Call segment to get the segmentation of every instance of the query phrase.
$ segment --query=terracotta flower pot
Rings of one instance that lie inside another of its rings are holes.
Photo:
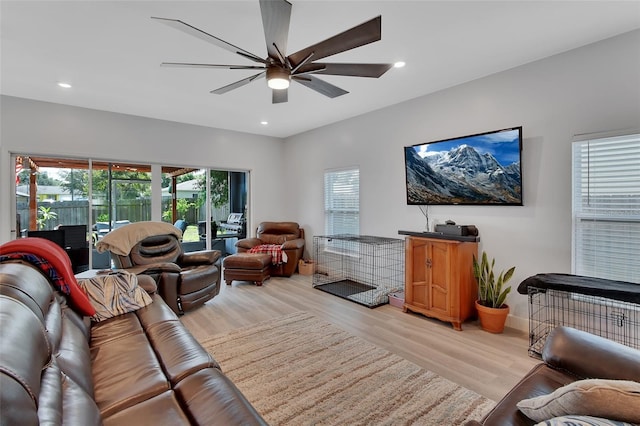
[[[510,310],[508,305],[503,305],[506,307],[500,308],[493,308],[482,305],[477,301],[475,303],[481,327],[484,330],[493,333],[502,333],[504,330],[506,319]]]

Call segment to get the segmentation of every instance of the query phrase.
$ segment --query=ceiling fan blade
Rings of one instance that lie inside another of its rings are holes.
[[[287,43],[292,5],[287,0],[260,0],[260,6],[264,30],[266,44],[269,57],[274,59],[280,62],[280,53],[285,54],[287,50]]]
[[[272,102],[273,104],[282,103],[288,102],[288,89],[272,89]]]
[[[393,64],[374,64],[352,63],[313,63],[301,66],[296,74],[302,74],[310,72],[317,74],[349,76],[377,78],[381,76],[393,66]]]
[[[254,54],[249,52],[223,40],[188,24],[180,20],[156,17],[151,17],[151,18],[159,21],[169,26],[196,37],[206,42],[211,43],[217,46],[250,59],[257,62],[268,64],[268,62]]]
[[[326,68],[325,64],[317,63],[319,64],[311,63],[309,64],[305,64],[304,66],[300,66],[296,69],[292,70],[291,75],[294,76],[298,76],[313,73],[317,73],[324,70]]]
[[[349,92],[345,90],[324,81],[312,75],[307,74],[301,77],[293,76],[292,75],[292,79],[303,85],[324,95],[328,97],[333,98],[349,93]]]
[[[266,71],[260,73],[240,80],[230,84],[217,89],[211,91],[210,93],[219,94],[223,94],[235,89],[243,86],[259,78],[263,77],[266,73]]]
[[[342,52],[374,42],[381,40],[381,15],[364,23],[345,31],[330,38],[301,50],[288,56],[290,63],[294,67],[298,64],[311,53],[313,53],[313,61],[317,60]]]
[[[173,67],[203,68],[229,69],[265,69],[265,66],[258,66],[236,65],[209,64],[189,63],[162,62],[160,66]]]

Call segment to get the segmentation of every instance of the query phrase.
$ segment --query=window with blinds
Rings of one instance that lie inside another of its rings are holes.
[[[601,278],[626,281],[640,284],[640,134],[573,142],[573,257],[572,268],[574,274],[592,276]]]
[[[353,234],[359,234],[359,168],[348,168],[350,169],[330,170],[325,172],[324,179],[325,235]]]

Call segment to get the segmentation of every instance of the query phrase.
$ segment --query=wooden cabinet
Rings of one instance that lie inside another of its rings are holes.
[[[449,239],[426,238],[410,236],[406,238],[405,267],[405,295],[404,312],[411,311],[452,323],[455,330],[462,330],[461,325],[463,321],[476,315],[475,308],[475,301],[477,297],[477,288],[473,273],[473,255],[477,256],[478,246],[477,242],[447,240]]]

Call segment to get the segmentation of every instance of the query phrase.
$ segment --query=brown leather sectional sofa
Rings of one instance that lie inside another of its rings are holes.
[[[42,273],[31,265],[17,261],[0,263],[0,425],[34,425],[41,424],[64,425],[173,425],[190,424],[253,425],[266,423],[231,381],[222,373],[219,365],[181,324],[177,316],[157,294],[152,295],[153,303],[136,311],[93,324],[68,307],[66,298],[52,287]]]
[[[484,418],[481,422],[469,422],[464,426],[476,426],[480,425],[491,426],[530,426],[537,423],[520,412],[516,405],[521,400],[548,394],[565,385],[581,379],[603,379],[640,381],[640,351],[593,334],[563,326],[554,329],[547,338],[542,354],[543,362],[534,367]]]

